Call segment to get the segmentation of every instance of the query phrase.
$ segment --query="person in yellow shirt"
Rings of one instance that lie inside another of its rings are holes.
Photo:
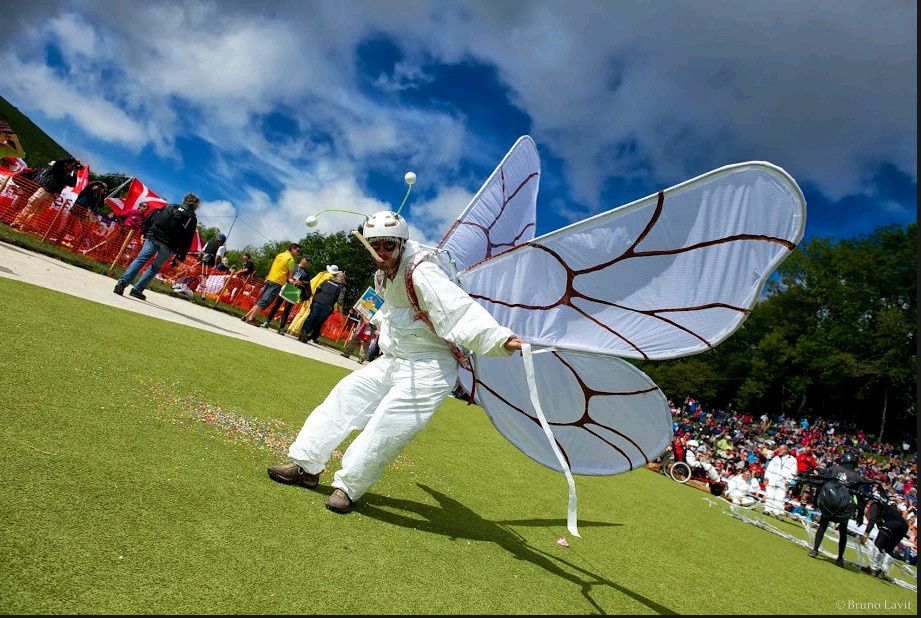
[[[250,324],[259,325],[256,315],[267,308],[272,301],[277,297],[279,292],[285,283],[294,283],[293,276],[296,262],[295,258],[301,254],[301,249],[298,243],[292,243],[287,250],[280,253],[273,260],[269,273],[266,278],[262,294],[258,302],[241,319]]]
[[[332,278],[339,270],[338,266],[334,264],[328,265],[326,269],[322,271],[312,278],[310,282],[311,292],[311,298],[303,303],[288,328],[286,332],[291,335],[298,336],[301,330],[303,325],[309,314],[313,296],[316,292],[317,288],[324,282]]]

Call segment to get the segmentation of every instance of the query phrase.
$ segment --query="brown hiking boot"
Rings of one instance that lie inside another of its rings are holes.
[[[284,484],[299,485],[311,489],[318,487],[319,474],[312,474],[305,472],[298,464],[290,463],[292,464],[276,465],[268,467],[268,474],[271,479]]]
[[[329,498],[325,505],[328,509],[337,513],[344,514],[349,512],[352,505],[352,501],[344,490],[337,488]]]

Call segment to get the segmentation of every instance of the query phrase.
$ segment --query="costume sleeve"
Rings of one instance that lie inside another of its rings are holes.
[[[383,309],[383,305],[381,308],[373,314],[369,322],[374,327],[379,330],[382,325],[382,321],[384,312],[380,309]]]
[[[509,328],[499,325],[491,315],[458,286],[451,281],[437,265],[424,261],[413,272],[412,277],[421,309],[428,314],[437,335],[455,344],[479,354],[495,356],[509,356],[512,352],[505,350],[504,343],[515,334]]]

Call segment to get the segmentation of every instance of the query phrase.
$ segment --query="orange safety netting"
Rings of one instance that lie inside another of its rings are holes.
[[[126,268],[140,252],[143,242],[140,231],[129,228],[118,219],[111,217],[102,217],[84,208],[74,205],[57,194],[50,194],[34,181],[16,176],[0,175],[0,222],[20,231],[100,263]],[[168,260],[156,278],[172,285],[180,284],[181,288],[214,301],[214,306],[220,304],[248,311],[260,298],[265,281],[254,276],[237,277],[201,264],[195,255],[190,255],[174,267]],[[348,338],[349,330],[346,318],[335,312],[323,325],[320,333],[326,338],[336,340]],[[299,302],[292,308],[291,315],[296,315],[301,306]]]

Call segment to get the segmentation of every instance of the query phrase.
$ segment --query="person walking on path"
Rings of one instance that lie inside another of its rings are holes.
[[[148,260],[154,259],[128,294],[141,300],[147,300],[143,292],[169,258],[174,258],[174,263],[184,259],[192,243],[197,227],[197,219],[195,213],[200,203],[199,197],[193,193],[187,193],[180,205],[172,204],[153,213],[146,218],[143,223],[144,243],[138,255],[119,279],[114,289],[115,294],[122,295],[125,288],[130,285]]]

